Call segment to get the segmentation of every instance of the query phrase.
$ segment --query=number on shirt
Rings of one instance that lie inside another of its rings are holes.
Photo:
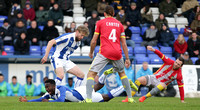
[[[111,34],[110,32],[109,39],[110,39],[114,42],[116,42],[117,38],[116,37],[116,29],[112,29]]]

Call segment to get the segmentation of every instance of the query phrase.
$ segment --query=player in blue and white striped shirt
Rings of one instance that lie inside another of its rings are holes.
[[[83,36],[88,36],[89,32],[88,28],[84,26],[79,26],[74,33],[68,34],[64,34],[56,38],[49,41],[47,45],[46,52],[44,56],[41,61],[42,64],[44,64],[47,60],[49,53],[53,45],[56,45],[56,49],[51,57],[50,62],[51,60],[51,64],[57,76],[56,80],[55,78],[56,84],[57,85],[61,85],[62,80],[64,77],[64,72],[70,73],[76,76],[77,76],[77,80],[75,83],[75,87],[80,86],[83,80],[84,76],[84,74],[76,64],[69,60],[70,55],[77,49],[80,44],[80,41],[85,37]]]

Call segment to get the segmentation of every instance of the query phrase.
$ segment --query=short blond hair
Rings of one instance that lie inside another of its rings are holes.
[[[90,35],[89,34],[89,30],[86,26],[82,25],[78,26],[76,30],[77,30],[81,33],[82,33],[86,36]]]

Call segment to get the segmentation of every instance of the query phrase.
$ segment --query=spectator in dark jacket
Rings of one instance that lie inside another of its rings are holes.
[[[3,23],[2,27],[0,27],[0,36],[2,39],[4,45],[12,45],[13,43],[13,39],[12,34],[13,36],[12,31],[13,31],[11,26],[10,25],[8,21],[8,19],[5,19]]]
[[[145,7],[141,9],[141,18],[142,18],[140,26],[143,27],[149,27],[152,22],[153,22],[153,18],[152,11],[149,6],[148,4],[146,7],[145,5]]]
[[[91,33],[94,33],[95,29],[95,25],[98,20],[100,20],[100,16],[99,18],[97,11],[92,11],[92,16],[91,17],[88,21],[89,28]]]
[[[170,31],[166,24],[163,24],[161,32],[160,30],[158,35],[159,37],[159,42],[160,42],[162,46],[169,47],[169,46],[173,48],[173,43],[174,39],[175,39],[173,34],[172,31]]]
[[[131,7],[130,5],[131,9],[127,11],[126,16],[127,14],[126,18],[126,22],[128,26],[139,26],[139,24],[141,20],[141,16],[140,11],[136,9],[137,5],[136,7],[136,3],[131,3]]]
[[[57,29],[54,25],[53,21],[51,20],[50,19],[47,23],[47,26],[45,26],[42,32],[42,38],[43,44],[41,45],[46,46],[48,41],[50,41],[50,40],[55,38],[59,36],[58,30]]]
[[[16,12],[17,12],[22,9],[20,6],[21,5],[16,2],[13,2],[13,4],[8,13],[9,13],[8,16],[9,20],[10,20],[14,17],[15,17]]]
[[[73,4],[73,0],[58,0],[58,2],[62,10],[63,14],[64,15],[69,16],[73,16],[73,7],[74,9]]]
[[[198,59],[195,61],[195,65],[200,65],[200,55],[198,55]]]
[[[13,27],[15,27],[18,20],[19,22],[19,20],[22,21],[26,26],[26,19],[24,19],[23,12],[22,10],[18,10],[16,13],[15,17],[13,17],[10,21],[10,25]]]
[[[60,8],[59,7],[58,3],[56,3],[52,6],[54,7],[49,11],[49,19],[54,21],[54,25],[58,25],[62,26],[63,24],[63,14]]]
[[[132,33],[131,31],[125,23],[124,22],[123,26],[125,31],[126,40],[127,46],[131,46],[134,50],[135,44],[135,43],[132,39],[131,41]],[[133,37],[134,37],[134,36],[133,35]]]
[[[124,9],[121,9],[116,16],[116,19],[120,21],[122,24],[125,23],[126,15]]]
[[[27,21],[27,25],[29,26],[32,20],[33,21],[35,18],[35,11],[32,7],[31,9],[31,4],[30,3],[26,3],[24,10],[23,8],[24,16],[24,17]]]
[[[42,6],[39,6],[39,10],[37,11],[36,12],[36,20],[38,24],[38,26],[42,26],[40,25],[45,26],[47,24],[48,18],[48,12],[50,11],[44,10],[44,6],[40,5]]]
[[[159,5],[159,12],[162,13],[167,17],[174,17],[174,15],[177,11],[177,8],[175,3],[171,0],[163,0]]]
[[[195,21],[195,16],[200,13],[200,7],[198,6],[197,6],[193,8],[189,15],[188,21],[189,23],[189,27],[194,19]]]
[[[15,54],[18,55],[28,55],[29,53],[29,46],[30,48],[29,42],[26,37],[26,33],[24,32],[23,31],[20,35],[20,37],[16,39],[16,42],[14,44]]]
[[[27,30],[27,37],[30,41],[30,45],[39,45],[39,42],[41,38],[41,31],[37,26],[37,22],[36,21],[32,21],[31,23],[31,27]]]
[[[16,39],[19,38],[19,37],[22,32],[26,32],[27,30],[27,29],[24,23],[20,20],[16,23],[16,25],[13,29],[13,41],[15,42]]]
[[[187,42],[186,42],[184,37],[183,34],[179,34],[177,39],[174,43],[174,51],[175,51],[174,55],[176,58],[181,57],[179,56],[187,51],[187,46],[188,48]]]
[[[168,22],[165,18],[164,14],[161,13],[158,18],[157,18],[155,22],[156,28],[160,31],[162,28],[163,23],[164,24],[168,26]]]
[[[187,42],[188,46],[187,52],[188,51],[190,57],[197,57],[199,55],[200,49],[200,40],[197,35],[196,32],[193,32],[191,36],[188,40]]]
[[[131,3],[135,1],[133,0],[123,0],[122,4],[121,2],[123,9],[125,9],[125,11],[129,10],[130,8]]]
[[[151,27],[145,31],[144,35],[142,35],[143,41],[141,44],[141,46],[149,46],[147,45],[152,46],[156,46],[158,41],[158,31],[155,26],[155,23],[153,23],[149,26]]]

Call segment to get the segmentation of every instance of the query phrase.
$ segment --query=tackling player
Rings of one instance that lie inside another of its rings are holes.
[[[77,76],[77,80],[75,84],[75,87],[80,86],[82,82],[84,77],[84,73],[69,59],[70,55],[77,49],[81,42],[80,41],[85,37],[83,36],[88,36],[89,32],[88,28],[84,26],[79,26],[74,33],[68,34],[66,34],[66,33],[56,38],[49,41],[47,46],[45,54],[41,61],[42,65],[43,64],[47,61],[47,58],[51,49],[53,45],[56,45],[56,49],[53,54],[50,58],[51,59],[50,61],[53,68],[57,76],[56,80],[55,78],[56,84],[56,85],[60,85],[64,76],[64,72],[70,73],[76,76]]]
[[[153,48],[152,46],[147,46],[147,49],[154,52],[156,54],[163,60],[164,64],[152,75],[143,76],[139,78],[135,81],[135,84],[138,88],[140,85],[149,86],[154,86],[154,88],[148,93],[140,98],[139,99],[140,102],[142,102],[146,99],[154,95],[155,95],[161,91],[167,88],[168,83],[169,84],[176,79],[179,87],[180,97],[182,103],[184,103],[184,95],[183,80],[182,75],[181,68],[184,63],[184,61],[182,57],[180,57],[175,61],[172,60],[167,57],[158,50]],[[136,91],[134,90],[133,89],[133,94],[131,95],[135,95]]]
[[[113,67],[113,69],[108,70],[111,71],[118,72],[119,75],[122,81],[122,84],[125,89],[128,96],[128,102],[134,102],[134,100],[131,95],[131,90],[129,82],[127,77],[124,71],[124,64],[120,42],[121,42],[122,46],[125,55],[126,61],[125,59],[125,64],[128,68],[130,66],[130,62],[128,54],[128,50],[127,48],[125,35],[123,26],[119,21],[114,18],[113,19],[114,14],[114,10],[112,6],[107,6],[105,9],[104,13],[105,19],[103,19],[97,22],[96,27],[96,28],[91,44],[89,56],[91,58],[93,58],[93,54],[96,44],[99,34],[100,36],[100,40],[101,40],[99,52],[93,61],[90,67],[87,77],[86,89],[87,97],[85,101],[84,102],[88,103],[92,102],[92,93],[94,85],[94,79],[97,74],[104,68],[107,63],[112,63]]]

